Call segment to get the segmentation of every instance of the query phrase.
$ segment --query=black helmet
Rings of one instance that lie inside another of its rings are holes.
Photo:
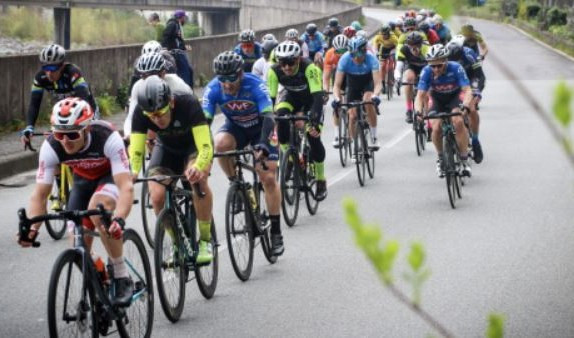
[[[420,25],[418,27],[420,31],[426,32],[430,29],[430,25],[425,21],[422,21],[422,22],[418,24]]]
[[[220,75],[228,75],[235,74],[241,71],[244,62],[241,56],[232,51],[226,51],[221,53],[214,59],[213,64],[213,70],[215,74]]]
[[[153,112],[163,108],[170,103],[171,96],[171,92],[169,87],[165,81],[155,74],[143,80],[142,86],[137,87],[137,94],[136,92],[137,103],[144,111]]]
[[[339,23],[338,19],[335,17],[333,17],[328,20],[328,26],[331,27],[338,27]]]
[[[383,25],[380,30],[381,33],[384,34],[390,34],[391,30],[391,28],[389,24],[383,24]]]
[[[313,23],[309,23],[306,27],[306,32],[310,35],[312,35],[316,33],[317,31],[317,25]]]
[[[264,54],[268,54],[278,45],[278,41],[276,40],[265,40],[262,45],[262,51]]]
[[[407,37],[406,41],[408,45],[422,45],[423,41],[423,39],[421,35],[417,32],[412,32],[408,34]]]
[[[451,40],[451,41],[447,43],[446,48],[448,50],[449,54],[449,60],[454,61],[455,61],[459,60],[462,56],[463,46],[461,42],[454,39]]]
[[[251,42],[255,41],[255,35],[254,31],[250,29],[245,29],[247,30],[243,30],[239,35],[239,41],[242,42]]]

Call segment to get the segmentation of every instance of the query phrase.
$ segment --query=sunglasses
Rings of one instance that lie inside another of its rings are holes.
[[[224,83],[231,82],[235,82],[238,80],[239,76],[239,74],[233,74],[231,75],[218,75],[218,81]]]
[[[429,65],[430,67],[434,69],[442,67],[444,64],[440,63],[442,64],[433,64]]]
[[[342,49],[337,49],[334,51],[338,54],[343,54],[348,51],[347,50],[346,48],[340,48]]]
[[[279,62],[280,66],[284,67],[285,66],[294,66],[296,62],[296,59],[292,58],[288,58],[290,59],[280,59]]]
[[[53,131],[52,133],[55,139],[59,141],[63,141],[65,137],[66,138],[70,141],[74,141],[78,140],[81,136],[83,129],[79,131],[71,131],[73,132],[67,131]]]
[[[358,58],[362,57],[366,54],[366,50],[361,50],[353,52],[351,54],[353,58]]]
[[[42,65],[42,67],[41,67],[43,71],[47,71],[54,72],[58,70],[61,66],[61,64],[50,64],[46,65]]]
[[[164,116],[169,110],[169,104],[164,107],[154,112],[150,112],[144,111],[143,114],[148,117],[151,118],[160,118]]]

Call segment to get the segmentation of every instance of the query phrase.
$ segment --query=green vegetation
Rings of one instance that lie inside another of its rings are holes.
[[[571,129],[573,116],[572,111],[574,91],[574,88],[569,88],[564,81],[560,81],[556,86],[554,96],[553,110],[554,116],[562,128],[561,133],[562,145],[564,150],[567,154],[572,162],[574,163],[574,151],[572,141]]]
[[[426,254],[423,244],[419,242],[412,243],[407,258],[407,262],[410,269],[403,274],[403,278],[412,288],[412,299],[405,295],[396,284],[393,268],[401,246],[398,241],[391,239],[385,239],[378,225],[364,223],[358,213],[356,204],[350,199],[346,199],[343,203],[346,221],[353,231],[356,244],[365,254],[377,273],[383,284],[391,293],[395,297],[436,330],[444,337],[453,337],[452,333],[421,306],[421,294],[423,284],[430,276],[430,270],[425,266],[426,260]],[[504,334],[504,316],[497,314],[490,314],[488,318],[488,324],[485,337],[492,338],[501,338]]]
[[[53,37],[53,21],[51,15],[48,19],[43,15],[41,10],[28,7],[14,7],[10,6],[6,13],[0,14],[0,36],[9,37],[15,37],[24,40],[29,40],[33,39],[45,41],[51,40]]]

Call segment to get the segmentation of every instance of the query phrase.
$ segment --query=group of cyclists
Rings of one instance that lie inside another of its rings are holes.
[[[128,303],[133,287],[128,277],[123,259],[121,235],[133,201],[133,182],[141,170],[146,151],[152,152],[146,175],[167,174],[183,174],[192,185],[198,185],[203,194],[193,194],[199,232],[198,263],[209,263],[213,258],[210,229],[214,197],[209,186],[209,177],[214,153],[252,147],[257,161],[256,170],[263,185],[271,227],[272,255],[283,255],[284,245],[280,222],[281,192],[276,175],[281,152],[289,146],[289,121],[275,121],[274,116],[309,114],[309,123],[297,122],[307,135],[317,182],[315,196],[320,201],[327,197],[327,184],[324,165],[326,152],[321,136],[324,125],[324,108],[332,92],[333,124],[343,123],[337,113],[342,103],[356,101],[371,102],[364,107],[370,132],[369,148],[378,151],[377,111],[383,93],[396,88],[383,80],[383,75],[394,67],[394,84],[404,87],[407,123],[434,112],[463,111],[463,117],[453,117],[464,175],[471,176],[468,153],[470,141],[475,163],[481,163],[483,156],[479,138],[478,105],[486,80],[480,63],[489,51],[480,34],[470,25],[464,25],[460,33],[453,36],[439,15],[427,10],[405,12],[404,16],[383,24],[372,42],[357,20],[344,28],[337,18],[330,18],[322,33],[312,22],[301,35],[295,28],[286,31],[282,42],[271,34],[265,34],[259,42],[251,29],[239,33],[238,44],[218,54],[213,61],[214,77],[205,88],[200,101],[190,87],[176,75],[175,63],[156,41],[146,42],[135,65],[135,72],[123,137],[108,123],[99,119],[98,108],[88,85],[78,67],[66,61],[64,48],[54,44],[43,49],[40,54],[41,69],[35,77],[27,117],[28,126],[22,131],[22,141],[29,142],[32,136],[44,90],[53,93],[57,101],[51,114],[51,133],[41,146],[35,189],[27,206],[30,217],[47,213],[46,203],[60,163],[64,163],[73,169],[74,181],[67,209],[85,210],[100,203],[113,212],[113,223],[107,230],[95,216],[84,221],[85,228],[98,229],[115,272],[116,301],[120,304]],[[149,192],[154,211],[158,214],[164,206],[165,185],[149,181]],[[444,174],[439,120],[433,120],[431,137],[438,153],[437,172],[441,178]],[[233,158],[220,157],[218,162],[228,179],[233,182],[235,173]],[[30,247],[37,237],[41,224],[33,224],[27,238],[18,240],[20,245]],[[357,111],[349,108],[349,127],[351,139],[356,132]],[[226,122],[217,130],[210,130],[217,109],[223,113]],[[337,147],[341,144],[336,138],[332,145]]]

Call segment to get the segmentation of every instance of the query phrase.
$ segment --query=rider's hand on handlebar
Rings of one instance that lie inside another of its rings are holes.
[[[34,128],[32,125],[28,125],[27,127],[20,132],[21,139],[23,143],[27,143],[30,142],[34,132]]]
[[[26,248],[32,247],[39,233],[37,229],[30,227],[29,231],[27,236],[28,240],[20,238],[20,234],[17,234],[17,242],[21,247]]]
[[[123,229],[125,226],[125,221],[122,219],[124,218],[116,217],[112,220],[112,223],[108,229],[108,232],[111,237],[116,240],[120,240],[122,237],[123,233]]]
[[[340,101],[335,98],[331,103],[331,105],[334,110],[338,109],[340,102]]]
[[[381,101],[380,97],[376,96],[373,96],[371,99],[374,105],[377,106],[381,103]]]
[[[265,160],[269,155],[269,151],[267,145],[263,144],[265,143],[261,143],[256,145],[252,148],[255,150],[255,159],[259,161],[260,160]]]
[[[206,177],[206,174],[201,170],[200,170],[194,166],[191,166],[185,171],[185,175],[187,179],[191,184],[196,183],[200,181]]]

